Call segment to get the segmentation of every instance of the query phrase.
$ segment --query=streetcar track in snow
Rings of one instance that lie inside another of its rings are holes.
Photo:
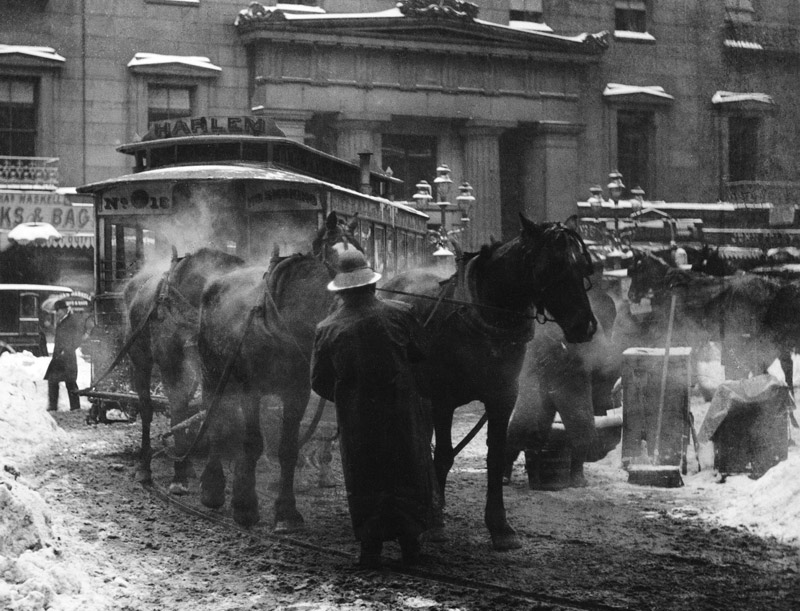
[[[426,568],[405,566],[396,561],[384,559],[384,568],[414,580],[494,595],[503,597],[515,605],[521,605],[528,609],[547,609],[551,611],[625,611],[630,608],[589,600],[580,600],[517,588],[495,583],[451,575]],[[214,524],[220,527],[243,534],[254,542],[272,549],[281,548],[300,548],[315,552],[324,557],[335,557],[348,560],[355,563],[356,558],[348,552],[314,544],[291,536],[256,531],[239,526],[230,518],[212,510],[203,510],[169,493],[157,484],[142,486],[151,494],[184,513]],[[269,563],[293,569],[299,568],[286,561],[272,559]]]

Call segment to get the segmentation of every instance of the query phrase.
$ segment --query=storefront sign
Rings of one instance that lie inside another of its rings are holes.
[[[93,209],[89,207],[75,207],[62,195],[51,192],[0,191],[0,229],[8,231],[20,224],[26,222],[40,222],[49,223],[65,237],[72,233],[94,234],[94,222]]]

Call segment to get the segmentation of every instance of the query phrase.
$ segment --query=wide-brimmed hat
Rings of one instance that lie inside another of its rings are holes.
[[[366,259],[362,253],[355,249],[348,249],[338,255],[338,261],[339,271],[331,282],[327,285],[327,289],[331,291],[339,291],[359,287],[376,283],[382,276],[369,267]]]
[[[69,308],[68,304],[66,300],[61,299],[57,301],[56,301],[54,305],[54,310],[67,309]]]

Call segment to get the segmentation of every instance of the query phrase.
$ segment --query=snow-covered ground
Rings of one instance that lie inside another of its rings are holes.
[[[58,506],[48,506],[32,485],[22,477],[16,477],[14,466],[46,448],[52,441],[63,441],[67,435],[47,412],[47,384],[42,378],[50,358],[36,358],[28,353],[0,355],[0,466],[0,566],[0,608],[30,611],[42,609],[68,610],[113,608],[89,586],[81,558],[69,554],[70,534]],[[744,475],[729,476],[723,484],[713,470],[713,448],[710,443],[701,445],[699,471],[694,454],[689,457],[690,472],[683,478],[685,487],[670,490],[675,496],[675,515],[693,519],[700,519],[735,527],[742,526],[759,535],[771,536],[800,548],[800,452],[799,446],[790,446],[789,458],[755,481]],[[601,461],[586,466],[592,482],[621,497],[630,492],[618,447]],[[709,404],[695,396],[692,406],[698,428]],[[79,387],[87,387],[90,382],[89,364],[79,358]],[[708,378],[718,383],[723,378],[718,363],[708,363],[705,368]],[[59,410],[69,410],[65,389],[61,386]],[[771,373],[782,378],[779,368],[773,366]],[[89,407],[88,400],[82,399],[84,409]],[[796,430],[793,437],[800,438]]]

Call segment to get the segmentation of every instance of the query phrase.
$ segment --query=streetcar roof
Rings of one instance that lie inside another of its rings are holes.
[[[274,181],[286,184],[299,184],[318,188],[324,191],[336,191],[390,206],[427,218],[426,214],[407,205],[376,196],[366,194],[338,185],[268,164],[238,162],[230,163],[176,165],[158,168],[121,176],[82,186],[77,188],[77,193],[95,193],[124,184],[129,185],[142,184],[155,181],[200,181],[207,182],[237,180]]]
[[[245,134],[216,133],[212,134],[194,134],[186,136],[175,136],[159,138],[146,138],[138,142],[123,144],[117,147],[117,151],[131,156],[141,151],[179,146],[218,146],[228,143],[244,143],[270,145],[281,144],[297,149],[304,150],[319,158],[324,158],[342,165],[358,169],[360,163],[343,159],[289,138],[278,136],[260,136]],[[370,174],[379,176],[382,181],[398,184],[403,184],[403,180],[386,174],[370,171]]]
[[[32,284],[4,284],[0,284],[0,291],[18,291],[22,292],[26,291],[33,292],[41,292],[66,293],[71,294],[74,290],[68,287],[54,285]]]

